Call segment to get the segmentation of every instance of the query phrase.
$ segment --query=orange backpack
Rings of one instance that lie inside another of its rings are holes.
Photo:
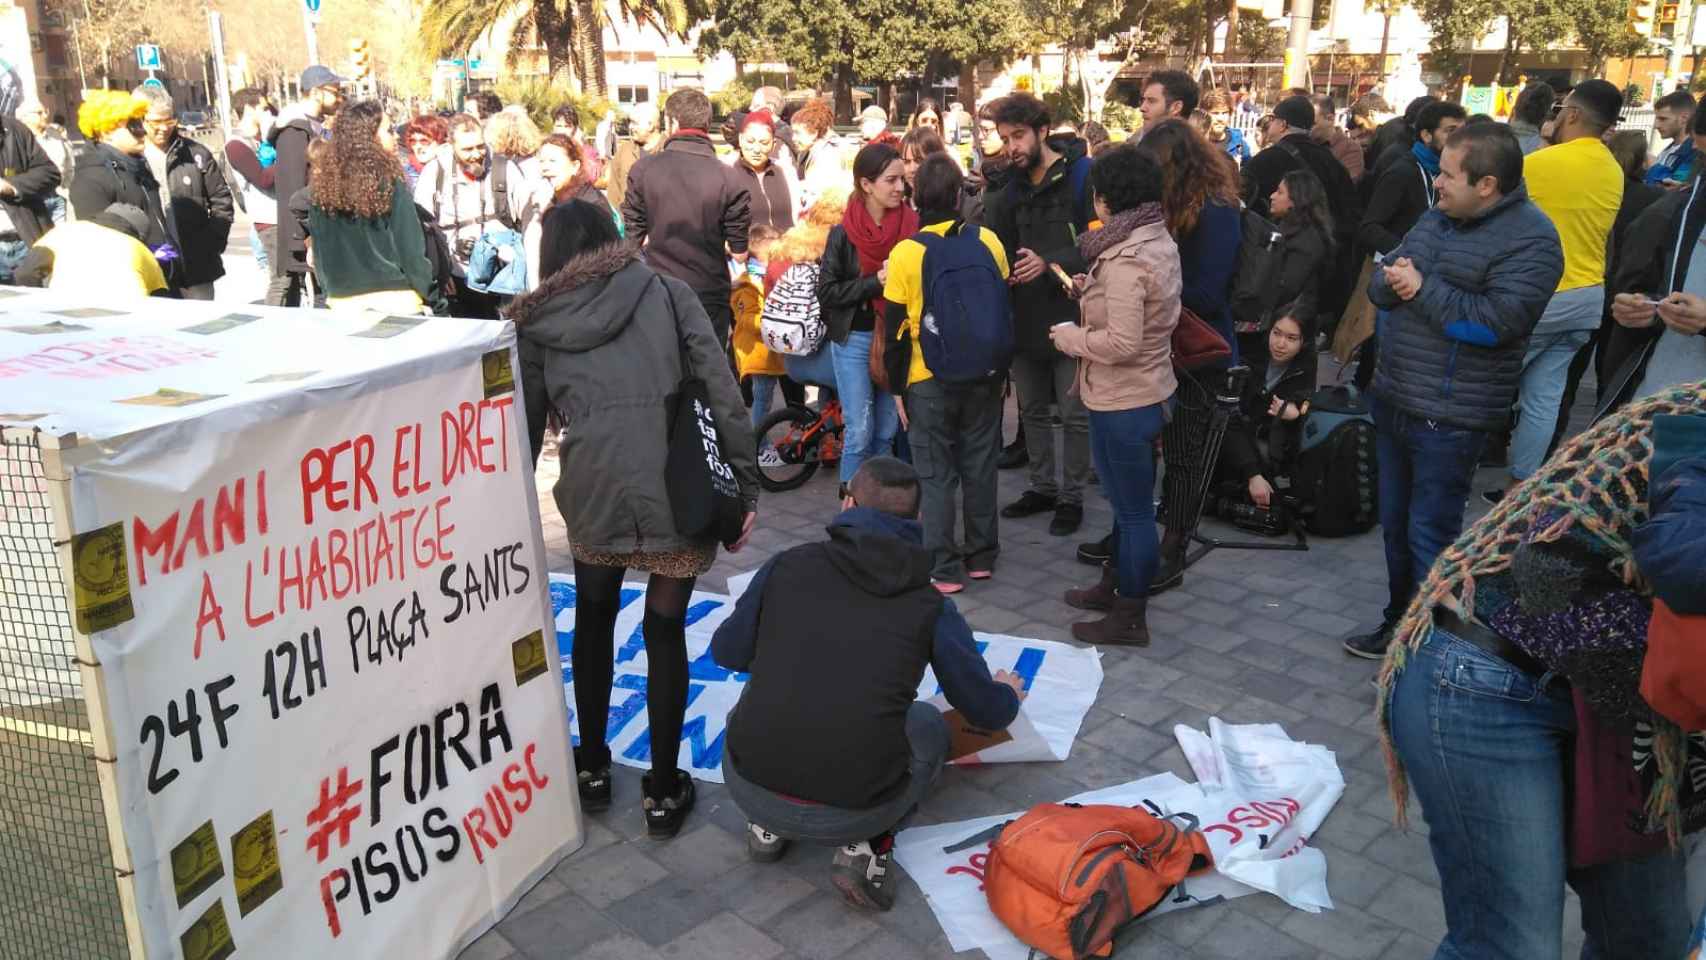
[[[1141,810],[1111,805],[1040,804],[1003,828],[990,853],[985,878],[986,895],[992,912],[1023,942],[1059,960],[1111,956],[1116,931],[1152,910],[1181,880],[1212,868],[1210,846],[1194,824],[1185,828]]]

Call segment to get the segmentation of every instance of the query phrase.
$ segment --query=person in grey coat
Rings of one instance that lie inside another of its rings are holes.
[[[540,257],[542,283],[507,310],[518,331],[524,405],[535,458],[551,410],[563,425],[562,468],[554,493],[574,555],[577,603],[572,663],[581,745],[574,750],[583,810],[609,806],[611,755],[605,740],[613,675],[613,636],[623,580],[630,569],[650,574],[642,625],[648,664],[647,706],[653,770],[644,776],[642,806],[649,836],[674,837],[694,801],[693,781],[676,766],[688,693],[685,616],[696,578],[711,567],[718,544],[678,533],[665,484],[670,425],[669,399],[684,376],[683,361],[705,382],[723,456],[733,472],[746,508],[743,532],[729,551],[741,550],[754,524],[759,486],[753,433],[722,346],[694,290],[675,278],[660,275],[642,262],[637,245],[621,243],[608,211],[579,200],[553,206],[543,221]]]
[[[1390,596],[1380,628],[1345,640],[1346,652],[1370,659],[1383,657],[1394,627],[1443,548],[1458,537],[1474,471],[1488,435],[1504,425],[1520,381],[1527,343],[1563,272],[1563,251],[1553,223],[1529,198],[1522,180],[1523,153],[1515,135],[1502,125],[1472,123],[1447,138],[1434,185],[1438,200],[1373,273],[1368,292],[1371,301],[1388,314],[1379,333],[1381,348],[1373,386],[1377,448],[1379,513],[1385,544]]]

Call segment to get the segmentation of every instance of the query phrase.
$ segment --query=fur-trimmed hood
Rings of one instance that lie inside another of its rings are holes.
[[[638,245],[617,242],[578,255],[528,293],[513,301],[506,315],[516,323],[519,336],[553,348],[575,352],[587,351],[611,340],[627,326],[642,301],[644,291],[657,277],[642,261]]]

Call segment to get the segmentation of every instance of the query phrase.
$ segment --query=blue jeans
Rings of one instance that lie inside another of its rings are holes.
[[[254,224],[250,224],[250,240],[252,255],[258,267],[264,272],[270,270],[269,248],[271,244],[271,225],[267,229],[267,236],[263,238],[262,228]]]
[[[15,271],[28,252],[28,245],[19,240],[0,241],[0,283],[7,284],[13,284]]]
[[[1154,508],[1155,440],[1166,424],[1169,402],[1125,410],[1104,412],[1092,410],[1088,411],[1091,451],[1106,496],[1113,510],[1118,541],[1116,553],[1117,594],[1126,598],[1146,597],[1160,560]]]
[[[1534,960],[1560,957],[1566,882],[1582,900],[1583,958],[1680,958],[1689,931],[1682,857],[1675,853],[1572,870],[1567,866],[1568,780],[1576,718],[1568,689],[1528,674],[1437,627],[1411,657],[1394,685],[1388,718],[1390,733],[1429,826],[1429,842],[1440,878],[1448,932],[1435,954],[1436,960]]]
[[[895,796],[873,808],[861,810],[802,803],[787,798],[742,778],[734,762],[725,755],[723,770],[729,794],[749,821],[787,839],[841,845],[871,839],[894,829],[927,795],[945,763],[952,742],[942,713],[928,703],[914,702],[909,706],[904,724],[910,752],[909,783]]]
[[[821,388],[836,389],[835,370],[829,343],[824,343],[815,354],[804,356],[787,355],[783,357],[784,367],[789,377],[803,386],[815,385]]]
[[[45,198],[44,203],[50,215],[52,224],[57,225],[62,224],[67,220],[68,206],[67,199],[56,193]]]
[[[1379,399],[1374,404],[1377,444],[1379,517],[1382,528],[1389,584],[1389,602],[1384,613],[1386,624],[1397,622],[1440,553],[1462,532],[1463,516],[1477,463],[1487,438],[1486,432],[1455,427],[1408,414]]]
[[[840,482],[848,483],[865,460],[875,456],[890,454],[899,425],[898,411],[891,394],[877,388],[870,378],[869,359],[872,336],[871,331],[852,331],[843,344],[830,344],[830,352],[834,368],[836,387],[842,407],[845,425],[844,446],[840,463]]]
[[[778,377],[770,375],[755,375],[750,376],[752,395],[752,404],[750,410],[750,422],[755,430],[768,413],[779,381]]]
[[[1542,466],[1560,415],[1560,402],[1565,390],[1568,369],[1577,352],[1594,337],[1594,330],[1583,329],[1536,334],[1530,339],[1524,361],[1518,399],[1519,416],[1510,444],[1511,476],[1517,480],[1527,479]]]

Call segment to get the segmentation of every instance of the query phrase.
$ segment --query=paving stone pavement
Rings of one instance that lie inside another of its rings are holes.
[[[1149,613],[1154,642],[1148,650],[1105,650],[1103,685],[1066,763],[950,767],[913,822],[925,824],[1000,813],[1164,771],[1195,780],[1171,732],[1178,722],[1204,729],[1211,714],[1230,722],[1279,722],[1292,736],[1333,748],[1347,783],[1346,792],[1313,841],[1325,852],[1335,909],[1311,916],[1265,893],[1175,913],[1142,924],[1116,956],[1177,960],[1313,958],[1430,958],[1445,928],[1437,878],[1418,812],[1409,834],[1395,830],[1373,718],[1375,663],[1346,656],[1338,642],[1348,630],[1377,623],[1385,595],[1384,561],[1378,528],[1357,538],[1311,540],[1308,553],[1217,550],[1189,569],[1182,587],[1156,598]],[[903,879],[894,911],[874,916],[847,908],[829,882],[830,849],[797,845],[776,865],[751,864],[744,855],[744,819],[721,785],[699,783],[698,805],[679,837],[661,844],[647,840],[638,809],[639,771],[617,766],[613,808],[586,818],[586,843],[529,893],[505,920],[461,954],[464,960],[658,960],[906,960],[984,956],[981,950],[955,954],[913,880]],[[1073,559],[1074,545],[1111,528],[1107,502],[1091,487],[1080,536],[1051,538],[1045,516],[1001,523],[1002,552],[994,580],[970,586],[955,599],[974,628],[1068,642],[1071,617],[1059,595],[1096,574]],[[722,554],[700,587],[721,592],[729,576],[754,569],[780,550],[817,538],[836,509],[834,476],[821,474],[799,491],[763,497],[753,543],[739,555]],[[539,472],[541,509],[551,570],[571,570],[564,528],[548,490],[557,469],[546,457]],[[1579,908],[1572,893],[1565,917],[1566,957],[1580,951]],[[1023,492],[1025,470],[1001,474],[1003,504]],[[1502,471],[1482,470],[1476,491],[1502,485]],[[1476,497],[1470,514],[1486,510]]]

